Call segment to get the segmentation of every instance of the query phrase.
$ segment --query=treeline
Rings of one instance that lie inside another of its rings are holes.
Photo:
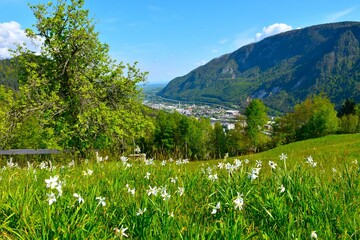
[[[360,105],[350,99],[345,100],[337,112],[334,106],[326,96],[320,95],[316,95],[307,98],[305,101],[295,106],[292,112],[280,117],[270,120],[267,115],[267,109],[261,100],[256,99],[251,101],[245,111],[245,115],[239,118],[234,129],[224,131],[222,125],[218,122],[212,126],[209,120],[204,118],[197,119],[193,117],[187,117],[176,112],[172,113],[167,113],[163,111],[159,111],[153,118],[153,129],[149,130],[146,137],[140,139],[135,143],[147,154],[156,158],[176,158],[207,159],[222,158],[227,155],[234,156],[271,149],[277,146],[311,138],[321,137],[329,134],[346,133],[356,133],[360,132]]]

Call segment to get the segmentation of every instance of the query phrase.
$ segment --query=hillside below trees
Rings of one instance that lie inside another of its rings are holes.
[[[351,98],[358,102],[360,98],[360,22],[342,22],[314,26],[290,31],[269,37],[259,42],[247,45],[232,53],[219,57],[181,77],[174,78],[159,94],[163,97],[177,100],[229,104],[233,104],[245,107],[249,98],[260,98],[269,108],[283,112],[291,110],[294,105],[304,100],[310,95],[314,94],[325,93],[333,103],[338,106],[347,98]]]

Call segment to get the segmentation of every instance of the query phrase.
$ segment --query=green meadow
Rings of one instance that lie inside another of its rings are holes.
[[[144,161],[128,159],[124,156],[106,156],[100,153],[89,159],[73,161],[71,157],[60,160],[49,160],[30,162],[19,159],[2,158],[0,174],[0,239],[205,239],[360,239],[360,134],[351,135],[335,135],[295,143],[279,147],[263,153],[220,160],[191,162],[185,159],[170,159],[164,160],[148,159]]]

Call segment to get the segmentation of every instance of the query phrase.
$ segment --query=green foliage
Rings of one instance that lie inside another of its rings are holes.
[[[338,112],[337,116],[340,118],[345,115],[355,115],[357,110],[356,102],[352,99],[347,98],[341,106]]]
[[[249,104],[245,111],[246,121],[246,125],[245,130],[247,138],[248,137],[250,148],[254,149],[255,153],[256,152],[260,145],[263,144],[264,134],[262,133],[263,129],[263,126],[267,123],[268,119],[267,113],[267,109],[262,101],[258,99],[253,99]]]
[[[7,142],[9,139],[12,131],[13,125],[13,121],[12,123],[13,118],[12,116],[13,112],[12,111],[15,105],[15,103],[14,94],[12,90],[8,89],[4,86],[0,85],[0,149],[1,149],[7,146]]]
[[[158,158],[165,158],[175,157],[180,158],[203,159],[209,158],[210,153],[212,155],[215,150],[211,147],[215,147],[211,142],[213,131],[209,120],[190,118],[176,112],[174,113],[167,113],[161,110],[157,115],[154,122],[155,128],[153,136],[148,138],[146,145],[152,149],[147,149],[147,153]],[[148,135],[153,135],[150,131]]]
[[[360,116],[359,107],[353,99],[346,99],[344,103],[341,106],[338,112],[338,116],[340,119],[340,132],[345,133],[355,133],[360,131],[360,121],[359,123]]]
[[[317,95],[312,97],[308,97],[305,101],[299,104],[294,107],[294,112],[287,114],[279,120],[276,129],[277,135],[281,137],[283,142],[291,142],[306,139],[319,137],[334,133],[338,130],[339,120],[336,115],[337,114],[334,108],[334,104],[331,103],[329,99],[321,95]]]
[[[135,137],[141,137],[148,126],[148,120],[142,115],[140,93],[135,84],[145,81],[146,73],[140,72],[135,65],[127,65],[115,63],[108,54],[109,46],[100,42],[92,20],[88,18],[88,11],[83,9],[84,1],[69,1],[61,0],[55,4],[51,3],[30,6],[37,20],[36,26],[37,32],[27,29],[27,35],[31,38],[41,37],[44,41],[41,54],[39,56],[21,47],[17,51],[19,67],[19,78],[21,97],[19,101],[22,118],[30,119],[27,124],[38,124],[51,141],[43,141],[44,147],[51,147],[55,146],[65,149],[71,149],[84,155],[89,149],[111,149],[115,151],[120,150],[124,138],[131,139]]]
[[[212,139],[212,147],[215,154],[214,158],[223,158],[226,152],[227,148],[226,136],[224,132],[223,128],[220,122],[216,122],[214,126],[213,134]]]
[[[359,117],[358,115],[348,114],[349,115],[345,115],[340,118],[340,132],[345,133],[356,133],[360,131],[360,124]]]

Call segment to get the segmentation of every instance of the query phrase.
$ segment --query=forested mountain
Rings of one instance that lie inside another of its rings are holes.
[[[17,89],[18,87],[17,78],[17,74],[15,74],[15,70],[14,63],[9,59],[0,59],[0,85],[3,85],[8,86],[14,89]]]
[[[247,45],[233,52],[212,60],[208,63],[192,71],[184,76],[175,78],[158,94],[163,97],[180,100],[202,101],[202,102],[235,104],[244,107],[249,98],[260,98],[270,108],[284,112],[289,110],[297,103],[304,100],[310,94],[324,93],[338,106],[345,98],[351,98],[360,102],[360,22],[340,22],[313,26],[301,29],[294,30],[269,37],[259,42]]]

